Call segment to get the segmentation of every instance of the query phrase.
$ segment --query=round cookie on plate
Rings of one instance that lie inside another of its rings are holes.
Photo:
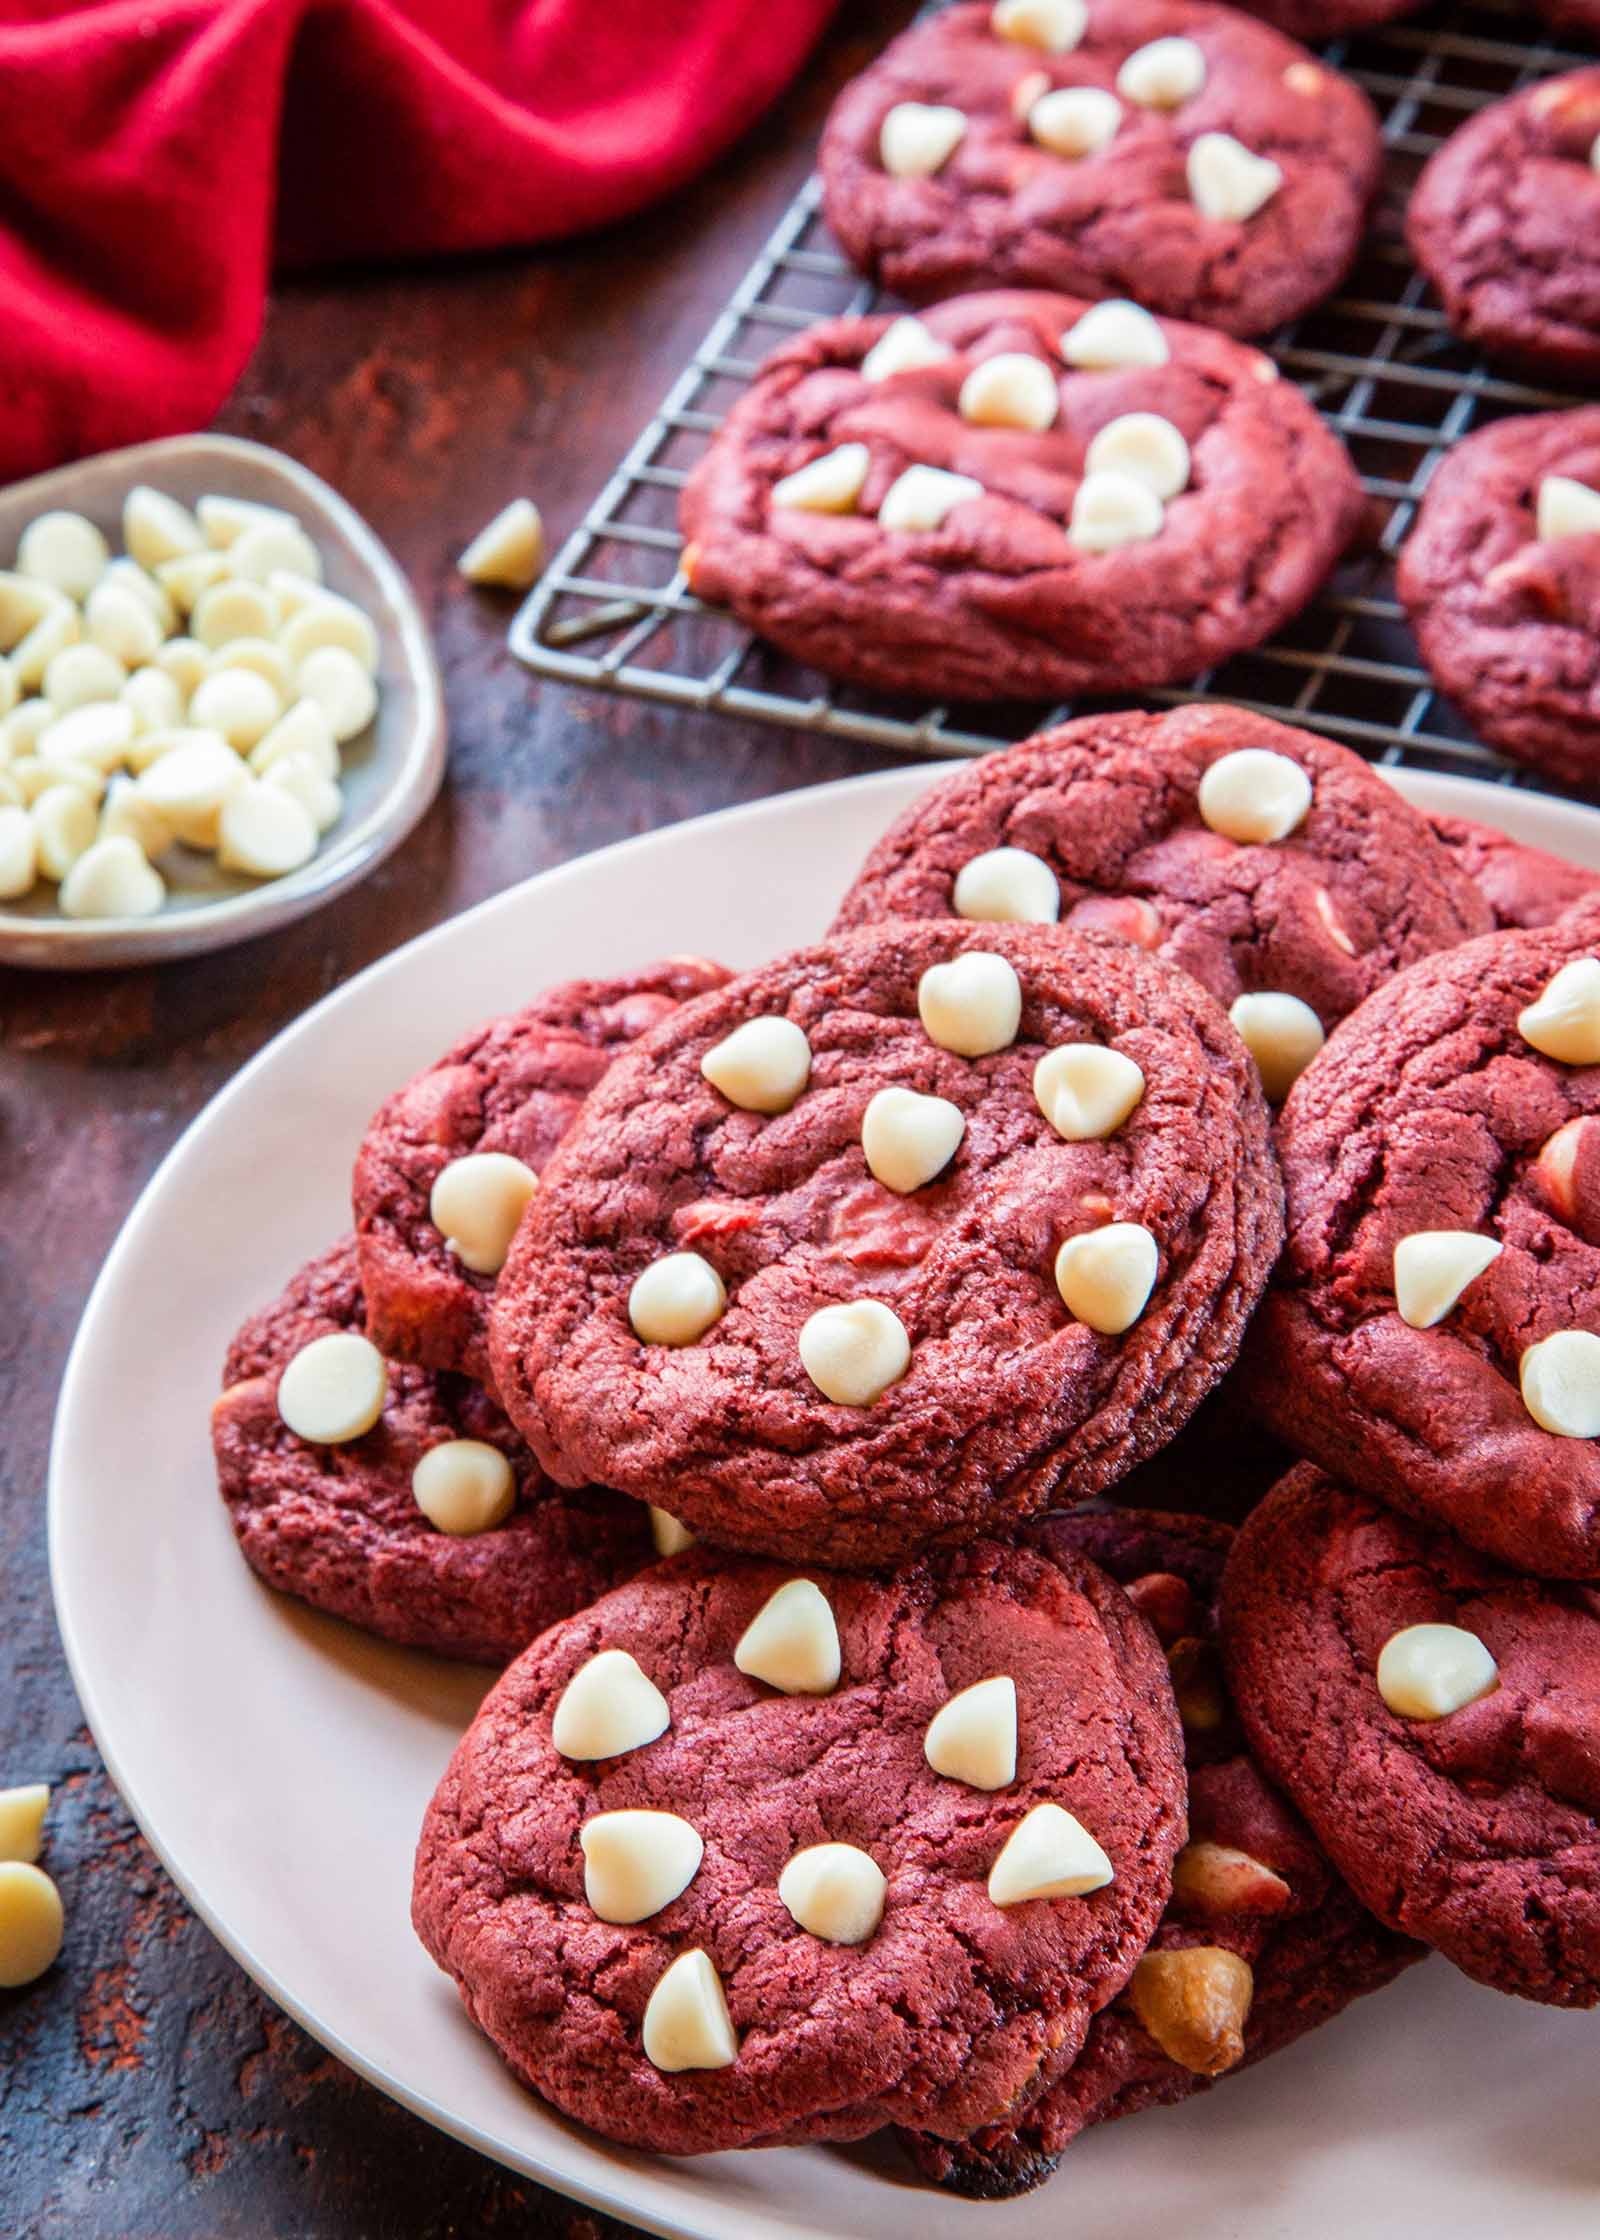
[[[1511,1567],[1553,1578],[1600,1575],[1600,1080],[1600,905],[1584,903],[1547,928],[1493,934],[1408,967],[1349,1018],[1293,1088],[1275,1132],[1288,1200],[1288,1246],[1247,1343],[1240,1376],[1267,1423],[1294,1448],[1399,1509],[1440,1523]]]
[[[540,1172],[586,1096],[618,1053],[679,1003],[726,980],[724,969],[697,958],[670,958],[632,974],[557,985],[515,1014],[495,1019],[461,1039],[442,1058],[385,1101],[361,1141],[353,1179],[354,1216],[371,1336],[385,1354],[490,1381],[485,1334],[489,1300],[512,1233]]]
[[[354,1240],[347,1237],[300,1272],[277,1301],[247,1321],[230,1347],[211,1427],[220,1488],[245,1559],[270,1585],[381,1637],[457,1657],[502,1664],[542,1630],[653,1560],[651,1524],[637,1505],[596,1489],[564,1494],[551,1486],[489,1394],[462,1378],[383,1360],[367,1338]]]
[[[1592,374],[1600,367],[1600,226],[1600,66],[1553,77],[1487,106],[1458,127],[1424,167],[1407,211],[1407,238],[1457,332],[1489,351],[1569,376]]]
[[[1364,504],[1347,452],[1297,388],[1260,352],[1198,327],[1158,319],[1130,304],[1010,291],[951,300],[919,317],[840,318],[812,328],[772,354],[691,475],[682,499],[683,568],[697,595],[724,603],[775,644],[828,673],[887,690],[970,699],[1050,698],[1178,680],[1265,638],[1307,603],[1349,541]]]
[[[1162,714],[1131,712],[1089,716],[977,761],[924,793],[876,845],[839,910],[835,932],[894,918],[1017,919],[1115,931],[1189,973],[1226,1007],[1260,1063],[1269,1096],[1277,1101],[1332,1027],[1403,964],[1486,930],[1493,921],[1480,895],[1418,813],[1356,755],[1322,738],[1228,706],[1190,705]]]
[[[1503,1571],[1445,1532],[1424,1529],[1302,1465],[1243,1526],[1224,1575],[1223,1641],[1235,1701],[1256,1754],[1304,1815],[1354,1892],[1395,1929],[1431,1944],[1470,1975],[1503,1991],[1562,2007],[1600,2004],[1600,1604],[1592,1587],[1535,1582]]]
[[[1467,819],[1435,815],[1428,819],[1435,833],[1478,888],[1500,928],[1536,927],[1551,923],[1576,904],[1600,894],[1600,873],[1538,848],[1514,840],[1498,829]]]
[[[952,923],[886,926],[783,958],[676,1012],[613,1068],[547,1170],[500,1281],[490,1328],[496,1387],[545,1466],[561,1482],[597,1481],[661,1504],[697,1532],[752,1551],[845,1563],[886,1563],[934,1542],[958,1542],[1103,1489],[1176,1431],[1231,1362],[1281,1239],[1278,1179],[1250,1057],[1210,998],[1184,975],[1106,934]]]
[[[1082,1511],[1041,1525],[1032,1544],[1065,1561],[1088,1557],[1119,1581],[1163,1642],[1177,1684],[1189,1767],[1189,1837],[1176,1863],[1173,1897],[1127,1989],[1096,2017],[1076,2061],[1013,2122],[988,2126],[963,2142],[902,2134],[915,2160],[937,2182],[969,2195],[999,2199],[1029,2190],[1049,2175],[1071,2140],[1090,2125],[1181,2100],[1280,2049],[1422,1958],[1421,1946],[1384,1928],[1352,1898],[1300,1820],[1265,1781],[1246,1750],[1217,1662],[1215,1604],[1232,1533],[1222,1525],[1182,1514]]]
[[[515,2073],[569,2116],[624,2144],[672,2153],[861,2136],[895,2121],[958,2137],[1036,2093],[1077,2052],[1094,2012],[1125,1983],[1163,1908],[1184,1826],[1184,1777],[1176,1713],[1157,1646],[1120,1591],[1093,1566],[981,1542],[951,1560],[880,1581],[691,1554],[649,1572],[543,1636],[503,1676],[462,1741],[429,1808],[417,1854],[412,1916],[422,1940]]]
[[[1398,564],[1397,587],[1431,674],[1487,741],[1557,780],[1594,791],[1600,784],[1600,406],[1505,418],[1454,444],[1433,475]]]
[[[819,153],[826,218],[852,261],[888,289],[915,302],[994,284],[1055,288],[1090,297],[1133,296],[1153,310],[1246,336],[1264,334],[1330,294],[1351,264],[1381,165],[1378,125],[1364,93],[1290,40],[1240,11],[1195,0],[999,0],[999,4],[956,5],[917,22],[840,95]]]

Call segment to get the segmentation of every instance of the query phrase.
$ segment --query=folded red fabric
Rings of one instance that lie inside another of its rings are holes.
[[[727,146],[788,82],[835,4],[828,0],[423,0],[0,0],[0,478],[120,443],[205,424],[236,381],[256,337],[270,268],[474,250],[551,238],[624,216],[680,183]]]

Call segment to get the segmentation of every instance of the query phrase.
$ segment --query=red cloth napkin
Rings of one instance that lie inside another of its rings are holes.
[[[0,0],[0,479],[76,455],[208,422],[235,382],[255,341],[270,267],[474,250],[558,236],[621,217],[690,177],[747,127],[797,69],[835,0],[272,0]]]

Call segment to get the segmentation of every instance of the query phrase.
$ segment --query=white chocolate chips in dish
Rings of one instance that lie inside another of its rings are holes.
[[[152,487],[136,486],[123,503],[119,557],[97,525],[78,513],[45,513],[24,529],[11,571],[0,572],[0,902],[22,900],[42,882],[54,885],[59,913],[75,919],[152,918],[184,882],[184,850],[211,854],[221,869],[255,881],[282,878],[308,864],[343,813],[341,750],[367,732],[377,714],[379,638],[369,615],[325,585],[319,548],[290,512],[226,496],[203,496],[192,510]]]

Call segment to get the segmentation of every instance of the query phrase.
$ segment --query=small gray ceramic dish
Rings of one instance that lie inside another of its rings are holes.
[[[170,892],[161,914],[148,919],[69,920],[58,915],[54,888],[43,884],[28,898],[0,907],[0,963],[42,969],[133,966],[208,951],[266,933],[305,915],[372,871],[413,828],[438,791],[445,761],[444,697],[423,616],[397,563],[357,514],[314,474],[278,451],[231,437],[197,434],[159,440],[71,464],[0,491],[0,567],[10,566],[22,528],[39,513],[58,508],[79,511],[98,523],[119,552],[122,502],[129,488],[145,482],[188,504],[212,492],[279,506],[295,514],[321,551],[327,584],[368,611],[379,636],[379,709],[373,725],[343,751],[344,813],[308,865],[284,878],[257,882],[223,871],[208,854],[176,847],[159,861]]]

